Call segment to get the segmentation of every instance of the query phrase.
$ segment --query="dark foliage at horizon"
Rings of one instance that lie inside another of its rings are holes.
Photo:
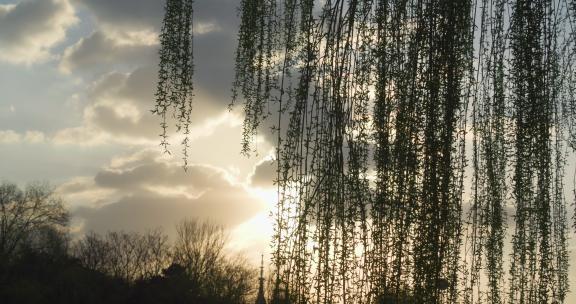
[[[226,232],[223,227],[207,222],[184,220],[176,225],[177,235],[174,243],[169,242],[168,237],[158,230],[141,233],[111,232],[104,235],[90,233],[75,241],[71,241],[67,225],[68,212],[63,208],[62,201],[55,196],[51,188],[43,184],[32,184],[22,191],[16,185],[4,182],[0,186],[0,251],[0,303],[12,304],[39,303],[105,303],[109,304],[124,303],[160,304],[164,303],[209,304],[242,304],[254,298],[257,273],[241,255],[228,255],[224,247],[228,241]]]

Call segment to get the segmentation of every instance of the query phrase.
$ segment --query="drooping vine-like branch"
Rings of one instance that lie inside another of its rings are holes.
[[[174,121],[176,132],[180,132],[185,138],[181,141],[185,169],[187,167],[193,91],[193,76],[194,72],[193,55],[193,0],[166,0],[165,15],[160,36],[160,49],[159,54],[160,62],[156,95],[156,105],[152,112],[161,117],[161,145],[164,151],[169,153],[168,147],[169,127],[169,122]]]
[[[264,127],[271,127],[276,140],[277,188],[279,199],[275,210],[274,262],[274,303],[286,298],[295,303],[368,303],[391,301],[402,303],[537,303],[564,302],[568,289],[567,210],[564,194],[564,170],[569,149],[573,152],[576,121],[575,82],[575,1],[557,0],[242,0],[232,101],[243,105],[245,115],[242,151],[248,155],[253,149],[252,139]],[[176,22],[191,18],[191,1],[168,1],[162,37],[161,62],[156,113],[165,119],[169,109],[176,109],[177,127],[188,133],[192,84],[191,43],[191,23]],[[162,144],[166,147],[167,123],[164,119]],[[512,244],[507,263],[506,243]]]

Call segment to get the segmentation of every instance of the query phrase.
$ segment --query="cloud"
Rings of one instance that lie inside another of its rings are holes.
[[[60,66],[61,71],[68,73],[78,70],[101,73],[110,67],[126,66],[133,67],[138,65],[157,64],[157,56],[159,41],[158,37],[164,13],[164,1],[158,0],[139,0],[137,4],[130,1],[102,0],[73,0],[76,5],[86,8],[91,12],[95,19],[96,31],[90,35],[81,39],[65,50]],[[198,1],[195,5],[194,27],[195,37],[198,41],[196,48],[199,54],[204,58],[198,67],[202,73],[225,75],[214,70],[221,70],[223,65],[232,67],[230,59],[234,56],[233,50],[234,46],[229,42],[235,43],[236,27],[237,20],[234,9],[236,5],[229,5],[236,1],[218,0]],[[210,84],[219,78],[212,77],[206,84]],[[225,54],[228,60],[223,62],[221,54]],[[227,86],[231,83],[231,79],[225,78]],[[210,68],[203,71],[204,64]]]
[[[135,38],[140,33],[157,33],[163,16],[163,1],[141,0],[138,5],[128,1],[74,0],[74,4],[88,9],[97,22],[95,31],[65,50],[60,65],[61,70],[71,72],[94,72],[100,78],[87,87],[84,93],[78,95],[78,104],[82,106],[82,124],[58,131],[53,140],[59,144],[89,145],[120,144],[124,146],[137,145],[159,145],[160,119],[149,111],[154,108],[158,68],[157,41]],[[225,114],[231,99],[231,86],[233,81],[234,53],[238,20],[236,8],[239,2],[226,0],[204,0],[195,2],[195,44],[194,107],[192,114],[193,139],[204,138],[216,132],[215,128],[224,129],[236,132],[239,113]],[[181,137],[175,136],[172,122],[170,132],[173,152],[178,153]],[[232,136],[227,134],[226,138],[238,139],[239,135]],[[211,154],[220,154],[226,151],[212,151]],[[235,152],[239,151],[239,140],[236,147]],[[234,123],[234,129],[226,128]]]
[[[277,174],[276,161],[267,159],[265,159],[256,165],[252,174],[250,177],[250,182],[252,186],[264,188],[269,188],[273,186],[274,182],[277,178]]]
[[[93,84],[86,92],[87,103],[83,111],[83,125],[62,130],[55,135],[56,143],[98,144],[105,143],[111,140],[130,143],[149,142],[158,138],[159,130],[159,120],[149,112],[154,103],[154,92],[156,80],[156,69],[149,67],[135,69],[132,73],[120,73],[116,72],[107,74]]]
[[[136,5],[133,1],[103,0],[75,0],[73,1],[89,9],[93,14],[99,23],[106,27],[126,31],[137,31],[145,29],[152,29],[159,31],[161,26],[164,14],[165,0],[139,0]],[[236,8],[240,5],[240,0],[196,0],[194,3],[194,12],[195,28],[199,28],[218,24],[218,28],[235,31],[238,17]]]
[[[160,27],[164,11],[164,0],[147,0],[129,1],[107,0],[74,0],[74,2],[88,8],[93,14],[99,23],[105,26],[112,28],[121,29],[127,31],[138,31],[143,29],[158,28]]]
[[[5,144],[17,143],[21,141],[21,135],[12,130],[0,130],[0,143]]]
[[[232,228],[249,219],[265,208],[265,203],[232,178],[226,171],[213,166],[198,164],[190,166],[188,172],[184,172],[180,165],[167,161],[158,154],[150,151],[145,151],[114,160],[109,167],[102,170],[93,178],[78,178],[59,187],[58,192],[73,205],[79,205],[71,200],[83,200],[84,205],[72,211],[74,221],[82,223],[82,231],[105,232],[111,230],[143,231],[151,228],[162,227],[169,231],[177,222],[185,218],[196,218],[209,219]]]
[[[96,81],[87,89],[83,98],[86,99],[83,111],[83,121],[82,125],[58,131],[54,137],[55,143],[62,144],[96,145],[112,142],[131,145],[154,144],[159,144],[160,125],[160,117],[153,115],[151,111],[155,104],[155,94],[157,79],[157,68],[153,66],[144,66],[136,69],[130,73],[115,72],[106,74]],[[237,126],[239,120],[234,113],[228,113],[227,106],[228,100],[215,97],[200,87],[195,90],[194,107],[190,137],[192,140],[210,135],[215,127],[223,124]],[[169,115],[169,135],[175,135],[173,118]],[[177,136],[172,136],[173,141],[176,145],[182,139]]]
[[[111,65],[118,65],[132,67],[157,60],[157,46],[156,35],[153,33],[146,35],[137,35],[120,38],[101,31],[96,31],[92,35],[81,39],[76,43],[65,50],[59,67],[63,72],[68,73],[78,69],[89,70],[100,70],[105,69]]]
[[[45,141],[45,136],[43,132],[37,131],[27,131],[24,133],[19,133],[13,130],[0,130],[0,144],[10,144],[25,143],[36,144],[41,143]]]
[[[46,60],[52,56],[50,51],[55,45],[64,40],[68,28],[77,22],[77,19],[73,8],[67,0],[29,0],[20,2],[14,5],[0,5],[0,61],[3,61],[15,64],[31,64]]]
[[[69,145],[90,146],[94,146],[104,144],[110,142],[111,140],[109,135],[100,131],[101,130],[95,129],[84,125],[79,127],[68,128],[58,131],[52,138],[52,142],[58,145]]]
[[[152,192],[144,191],[134,195],[124,196],[119,200],[100,208],[83,208],[76,211],[75,215],[84,219],[84,231],[93,231],[101,233],[112,230],[143,231],[160,227],[169,230],[177,223],[186,218],[194,218],[207,219],[229,227],[233,227],[248,219],[256,213],[259,207],[249,205],[249,200],[256,201],[258,199],[236,189],[221,189],[227,192],[219,191],[212,191],[196,199],[183,196],[165,196]]]
[[[150,187],[163,188],[178,187],[189,188],[192,192],[188,193],[191,197],[205,190],[215,188],[227,182],[224,172],[216,170],[214,167],[202,165],[196,165],[185,172],[180,166],[175,166],[169,163],[156,161],[150,161],[152,162],[142,163],[133,168],[111,169],[101,171],[95,177],[95,181],[98,186],[114,189],[136,191],[151,189]]]
[[[45,134],[39,131],[28,131],[25,133],[24,140],[25,142],[34,143],[40,143],[44,142],[45,138]]]
[[[74,0],[79,5],[85,7],[93,14],[96,20],[96,31],[66,49],[59,68],[65,72],[72,72],[77,70],[102,73],[106,68],[131,67],[138,65],[158,65],[157,57],[159,41],[158,37],[164,12],[164,1],[152,0],[140,0],[137,5],[129,1],[95,0]],[[195,1],[195,14],[194,19],[196,70],[195,80],[198,85],[212,90],[212,93],[220,94],[224,91],[228,100],[230,96],[229,90],[222,90],[223,86],[229,87],[232,82],[232,70],[237,31],[238,18],[236,12],[237,1],[221,0]]]
[[[116,191],[112,189],[109,189],[96,186],[93,176],[81,176],[73,178],[65,183],[60,185],[56,190],[58,195],[62,196],[70,209],[75,210],[79,208],[86,208],[86,206],[90,206],[93,208],[99,207],[99,206],[116,197]]]
[[[82,125],[58,131],[55,137],[56,143],[95,145],[112,141],[131,144],[158,144],[160,131],[160,119],[149,112],[155,105],[155,93],[158,69],[158,33],[164,13],[164,1],[152,0],[140,0],[137,5],[129,1],[95,0],[72,0],[76,5],[87,9],[94,16],[96,29],[91,35],[83,38],[65,50],[60,63],[60,70],[66,72],[87,72],[92,75],[99,75],[99,80],[88,88],[82,112],[83,120]],[[195,100],[192,120],[194,127],[198,127],[210,120],[219,120],[231,101],[231,85],[233,81],[233,61],[237,27],[233,25],[238,22],[236,12],[237,1],[216,0],[195,2]],[[113,71],[126,71],[132,70],[131,74]],[[175,143],[182,139],[175,138]]]

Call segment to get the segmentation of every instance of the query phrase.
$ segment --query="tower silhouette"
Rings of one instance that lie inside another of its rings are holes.
[[[266,304],[266,302],[264,292],[264,283],[265,281],[263,271],[264,267],[263,260],[263,255],[262,255],[260,272],[259,285],[259,289],[257,297],[255,304]]]

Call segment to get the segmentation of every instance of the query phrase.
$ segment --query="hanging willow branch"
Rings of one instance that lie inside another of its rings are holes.
[[[508,146],[506,138],[509,129],[506,115],[505,78],[505,57],[506,43],[504,15],[507,0],[483,0],[480,8],[478,33],[477,66],[474,85],[472,125],[473,129],[473,156],[472,205],[470,210],[469,255],[469,264],[468,281],[466,287],[465,303],[476,303],[486,299],[486,303],[502,303],[503,281],[503,251],[506,222],[506,215],[505,211],[507,190],[507,182],[506,178]],[[483,268],[488,282],[488,289],[483,292],[480,288]]]
[[[247,155],[253,150],[252,139],[263,126],[271,126],[276,137],[277,187],[279,199],[275,210],[274,263],[274,304],[283,298],[295,303],[368,303],[392,301],[399,303],[564,303],[568,289],[567,204],[564,194],[564,170],[569,152],[573,152],[576,121],[575,75],[575,1],[547,0],[242,0],[232,102],[243,104],[245,115],[242,150]],[[191,1],[167,1],[162,40],[156,113],[163,117],[162,145],[167,149],[166,114],[173,110],[177,129],[188,135],[192,94]],[[510,255],[509,272],[503,269]],[[189,143],[184,139],[184,158]],[[511,252],[504,252],[510,240]]]
[[[456,13],[470,10],[471,2],[442,2],[438,5],[423,1],[413,5],[405,1],[327,1],[321,5],[315,1],[246,1],[241,4],[242,18],[237,55],[235,92],[243,93],[246,114],[244,151],[249,151],[250,138],[267,115],[265,108],[277,109],[278,119],[274,127],[278,137],[277,146],[279,201],[276,216],[275,261],[278,286],[284,285],[296,302],[323,302],[362,303],[379,298],[409,298],[431,303],[455,300],[459,249],[460,219],[463,166],[463,132],[458,131],[466,117],[465,108],[461,107],[470,52],[471,28],[469,15]],[[371,145],[376,153],[376,188],[371,190],[368,171]],[[442,296],[437,286],[450,281],[450,291]]]
[[[376,300],[414,301],[418,303],[504,303],[504,247],[508,204],[516,206],[509,297],[510,302],[564,300],[567,288],[566,214],[563,196],[563,125],[571,125],[574,115],[559,108],[572,109],[573,99],[563,97],[572,85],[558,70],[560,59],[572,67],[571,57],[561,51],[560,32],[570,28],[561,24],[570,11],[558,1],[528,1],[482,0],[475,5],[470,1],[404,1],[400,0],[348,1],[243,0],[241,8],[242,17],[237,54],[235,92],[243,94],[246,114],[244,152],[249,151],[251,138],[268,115],[264,108],[276,111],[274,130],[277,134],[278,190],[280,198],[276,214],[275,262],[277,289],[281,288],[298,303],[367,303]],[[468,117],[472,119],[472,201],[468,210],[470,220],[462,227],[462,198],[465,191],[466,139]],[[370,177],[370,151],[374,151],[374,177]],[[464,244],[466,272],[460,272],[461,255]],[[473,101],[471,117],[467,112],[469,100]],[[466,244],[460,241],[465,230]],[[512,10],[512,20],[504,14]]]
[[[166,153],[170,153],[168,149],[169,144],[168,137],[169,121],[174,121],[176,132],[182,133],[184,137],[181,143],[185,170],[187,166],[193,91],[193,83],[192,79],[194,71],[193,58],[193,0],[166,0],[165,15],[160,36],[160,63],[156,96],[156,106],[152,113],[160,116],[162,120],[160,125],[162,129],[160,145]]]

